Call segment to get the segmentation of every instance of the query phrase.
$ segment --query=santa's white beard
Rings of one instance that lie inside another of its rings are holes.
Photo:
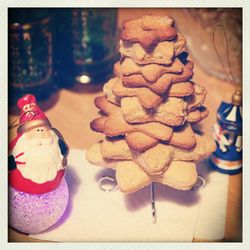
[[[52,135],[51,138],[41,139],[28,139],[25,133],[20,137],[11,153],[15,156],[23,152],[24,154],[15,160],[27,163],[23,165],[17,163],[17,167],[21,173],[23,177],[31,180],[36,183],[40,184],[54,179],[56,176],[58,171],[63,168],[62,164],[62,160],[63,156],[61,155],[60,150],[58,143],[58,138],[54,131],[51,131]]]

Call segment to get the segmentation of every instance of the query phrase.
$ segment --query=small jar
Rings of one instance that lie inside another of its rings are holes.
[[[8,79],[9,87],[9,98],[10,104],[15,103],[22,96],[28,93],[35,95],[38,100],[43,100],[49,97],[49,96],[53,91],[53,74],[52,41],[51,18],[50,10],[41,8],[37,9],[27,8],[16,8],[9,10],[9,19],[8,23],[9,37],[8,35],[9,42],[8,53],[9,61],[8,65],[9,67],[8,71],[9,81]]]
[[[118,58],[119,58],[117,50],[117,10],[112,8],[107,9],[103,8],[95,9],[91,8],[79,8],[75,9],[58,9],[56,14],[55,23],[56,27],[55,31],[56,41],[55,50],[59,83],[63,86],[71,86],[76,82],[84,84],[87,83],[104,83],[113,71],[113,65]]]

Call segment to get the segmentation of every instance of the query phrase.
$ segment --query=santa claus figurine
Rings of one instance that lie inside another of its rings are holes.
[[[65,169],[67,162],[68,148],[62,136],[56,129],[52,127],[48,119],[38,106],[34,95],[28,94],[21,98],[17,104],[21,111],[17,133],[17,137],[9,144],[8,175],[9,180],[10,224],[20,231],[27,233],[37,233],[43,231],[55,223],[61,217],[65,210],[68,202],[68,188],[64,179]]]

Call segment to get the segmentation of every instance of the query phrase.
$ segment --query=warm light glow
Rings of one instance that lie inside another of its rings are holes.
[[[77,81],[83,84],[86,84],[90,82],[91,78],[89,76],[85,75],[82,75],[77,77]]]

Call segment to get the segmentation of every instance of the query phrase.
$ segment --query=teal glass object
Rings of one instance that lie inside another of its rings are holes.
[[[11,103],[16,103],[16,100],[28,93],[35,95],[38,100],[43,100],[49,97],[49,96],[53,91],[53,69],[52,46],[52,28],[51,17],[49,9],[15,8],[13,9],[9,9],[8,32],[9,30],[8,39],[8,69],[9,99]]]
[[[112,8],[108,9],[104,8],[97,9],[81,8],[75,9],[58,9],[56,15],[56,30],[56,43],[55,47],[56,51],[56,57],[59,81],[63,86],[72,86],[75,82],[84,83],[104,83],[113,71],[113,65],[118,58],[117,41],[117,9]]]

